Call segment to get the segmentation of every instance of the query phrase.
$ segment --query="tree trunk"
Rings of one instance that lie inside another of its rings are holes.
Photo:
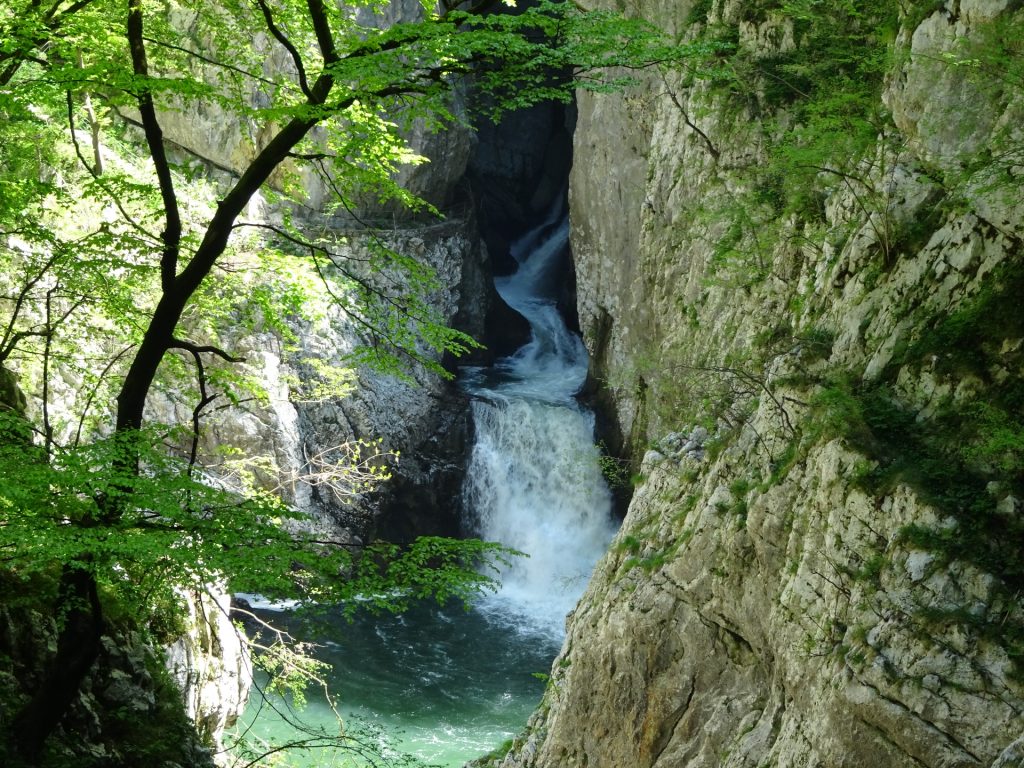
[[[56,606],[59,615],[64,612],[63,626],[60,631],[57,650],[37,691],[11,722],[9,740],[14,766],[27,766],[38,765],[46,739],[53,733],[71,706],[80,689],[81,684],[99,655],[104,624],[95,577],[92,573],[78,565],[69,565],[64,568]]]

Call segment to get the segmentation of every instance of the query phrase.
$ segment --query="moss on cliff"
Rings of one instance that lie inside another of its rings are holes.
[[[182,694],[164,666],[163,653],[148,633],[142,633],[128,618],[112,619],[101,642],[101,655],[61,725],[35,765],[41,768],[99,768],[103,766],[175,765],[190,768],[212,768],[213,762],[209,745],[203,744],[184,708]],[[56,647],[56,620],[47,614],[57,582],[39,578],[28,584],[4,574],[2,586],[5,594],[18,597],[5,602],[0,618],[0,713],[16,713],[31,695]],[[21,768],[13,756],[0,753],[0,762],[13,768]],[[0,728],[6,728],[10,722],[0,714]],[[112,606],[111,615],[117,616],[116,606]],[[175,621],[169,616],[168,626]]]

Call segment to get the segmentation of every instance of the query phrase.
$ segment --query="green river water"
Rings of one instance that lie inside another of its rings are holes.
[[[273,624],[290,629],[297,637],[320,635],[316,656],[332,666],[328,682],[347,731],[367,746],[363,756],[332,749],[290,750],[279,757],[283,766],[368,766],[401,764],[400,754],[410,755],[427,765],[451,768],[493,750],[518,733],[539,701],[545,684],[533,674],[548,672],[558,650],[559,638],[518,625],[496,604],[485,602],[467,612],[460,606],[421,605],[400,616],[361,616],[351,624],[340,618],[312,633],[287,612],[263,613]],[[307,706],[295,712],[282,697],[253,695],[242,726],[249,740],[279,743],[301,737],[296,722],[338,733],[339,723],[322,694],[310,690]]]

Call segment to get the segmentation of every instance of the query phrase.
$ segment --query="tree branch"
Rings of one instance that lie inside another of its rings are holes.
[[[70,134],[77,158],[82,165],[93,177],[117,208],[128,225],[147,238],[155,242],[159,241],[158,237],[147,230],[132,217],[125,208],[121,201],[117,196],[97,173],[96,169],[89,163],[81,149],[74,124],[74,102],[72,93],[69,89],[66,93],[67,114]]]
[[[208,382],[204,365],[201,355],[205,353],[213,354],[229,362],[236,363],[245,362],[244,358],[235,357],[214,346],[206,345],[198,345],[179,339],[172,339],[169,348],[184,350],[192,356],[196,367],[200,398],[193,410],[191,419],[193,432],[187,469],[187,477],[192,478],[197,461],[201,427],[200,421],[202,412],[206,407],[216,400],[218,395],[209,393],[207,387]]]
[[[11,354],[19,341],[30,336],[43,335],[45,331],[26,331],[14,332],[14,327],[23,307],[32,289],[44,276],[57,259],[57,254],[53,254],[43,265],[38,272],[27,281],[20,289],[9,321],[0,344],[0,365],[4,362]]]
[[[324,63],[324,72],[329,71],[330,66],[338,62],[339,58],[334,42],[334,38],[329,25],[328,16],[322,0],[307,0],[307,7],[309,11],[313,27]]]
[[[85,420],[90,409],[93,401],[104,379],[114,365],[124,357],[132,348],[132,346],[127,346],[120,351],[109,360],[97,378],[96,382],[91,388],[83,406],[78,423],[73,443],[73,447],[77,447],[80,443]]]
[[[268,78],[253,73],[224,61],[219,61],[205,55],[198,51],[155,38],[144,36],[144,41],[153,45],[187,54],[189,56],[212,66],[231,71],[258,82],[275,87],[279,86],[280,84]]]
[[[161,235],[163,250],[160,261],[161,283],[165,291],[171,287],[177,272],[182,226],[170,166],[163,141],[162,129],[157,118],[151,90],[148,84],[149,76],[144,37],[142,0],[128,0],[127,34],[134,73],[141,86],[135,94],[149,151],[154,164],[165,214],[165,227]]]
[[[60,284],[52,286],[47,292],[45,300],[45,324],[42,381],[42,406],[44,445],[44,454],[48,463],[51,459],[53,446],[53,430],[48,403],[49,397],[49,380],[53,330],[52,319],[52,307],[53,295]]]
[[[275,23],[271,10],[265,0],[255,0],[261,11],[267,28],[273,36],[288,52],[297,71],[299,87],[304,95],[308,98],[312,98],[302,57],[291,41]]]
[[[172,348],[184,349],[192,355],[196,369],[200,398],[193,410],[191,418],[192,424],[192,437],[186,474],[191,479],[194,473],[194,469],[197,461],[199,442],[201,434],[201,415],[203,410],[216,399],[217,395],[210,395],[207,390],[207,380],[204,364],[200,353],[194,345],[182,342],[171,344]]]
[[[702,139],[711,155],[716,162],[720,158],[720,153],[706,133],[690,119],[688,112],[683,106],[673,91],[669,88],[666,76],[662,72],[661,77],[667,93],[673,103],[679,110],[686,125],[690,128]]]
[[[90,130],[94,159],[94,177],[101,176],[104,172],[99,119],[93,106],[92,97],[89,91],[85,90],[83,94],[83,105]],[[80,69],[84,69],[84,61],[81,49],[78,49],[76,57],[76,66]]]
[[[175,348],[184,350],[193,355],[197,355],[203,353],[213,354],[228,362],[235,363],[242,363],[246,362],[246,358],[238,357],[233,356],[217,347],[210,345],[197,345],[187,341],[176,338],[174,338],[168,346],[168,348]]]
[[[11,50],[0,53],[0,63],[10,62],[0,73],[0,87],[6,86],[13,78],[24,61],[34,61],[43,64],[47,63],[32,56],[31,51],[36,48],[42,48],[56,35],[62,23],[67,17],[75,14],[92,4],[96,0],[79,0],[58,14],[59,7],[63,3],[59,0],[51,6],[47,12],[40,17],[48,34],[39,36],[31,40],[27,46],[21,47],[16,46]],[[18,19],[23,21],[39,8],[40,0],[31,0],[28,8],[18,15]],[[0,39],[13,39],[13,30],[3,30]]]

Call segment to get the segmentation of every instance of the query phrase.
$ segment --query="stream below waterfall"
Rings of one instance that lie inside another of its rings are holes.
[[[427,764],[452,768],[494,749],[520,732],[542,696],[546,675],[563,639],[565,615],[574,607],[595,564],[614,533],[611,496],[601,474],[592,414],[574,399],[586,377],[588,360],[582,340],[569,330],[555,305],[568,256],[568,218],[563,206],[513,244],[512,253],[520,267],[513,275],[496,279],[496,287],[506,302],[530,321],[532,339],[512,355],[487,368],[465,368],[459,384],[472,398],[475,439],[463,489],[467,532],[486,540],[498,541],[526,554],[505,567],[498,592],[479,598],[470,608],[421,605],[399,617],[360,617],[351,625],[339,616],[330,640],[315,655],[332,666],[328,684],[349,733],[367,727],[362,737],[371,748],[391,757],[406,753]],[[274,741],[300,738],[280,698],[263,705],[255,695],[244,720],[252,735]],[[315,750],[291,755],[286,764],[316,766],[378,765],[349,754]],[[325,700],[310,693],[309,705],[297,717],[337,733],[337,720]],[[276,614],[274,622],[289,629],[290,613]]]

